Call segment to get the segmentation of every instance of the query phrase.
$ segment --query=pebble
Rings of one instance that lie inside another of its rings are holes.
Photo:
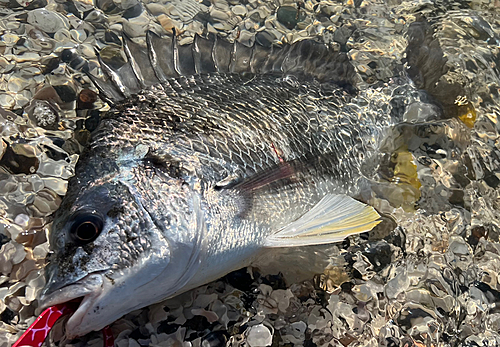
[[[248,47],[254,46],[253,45],[255,41],[255,34],[252,33],[247,31],[243,31],[242,33],[241,31],[238,40],[239,42]]]
[[[243,17],[247,14],[247,10],[245,6],[241,5],[239,5],[232,7],[232,11],[235,15]]]
[[[213,18],[218,20],[219,21],[226,21],[231,17],[225,12],[220,10],[214,9],[210,12],[210,13]]]
[[[146,5],[147,9],[150,11],[153,16],[158,16],[162,14],[167,14],[167,7],[164,5],[156,3],[149,3],[147,4]]]
[[[264,347],[272,345],[272,335],[270,330],[266,326],[262,324],[258,324],[249,328],[247,332],[247,342],[250,347]]]
[[[173,21],[169,16],[165,14],[162,14],[158,16],[158,20],[163,28],[168,32],[172,33],[174,28],[175,28],[175,25]]]
[[[273,35],[266,31],[259,31],[255,36],[255,41],[260,45],[264,47],[271,47],[271,46],[275,39],[274,35]]]
[[[295,7],[291,6],[282,6],[278,9],[277,14],[277,20],[288,29],[294,29],[298,22],[302,21],[305,17],[303,13],[298,11]]]
[[[29,85],[29,81],[26,80],[21,78],[15,77],[11,77],[8,82],[7,87],[10,92],[17,93],[19,92],[25,88]]]
[[[144,16],[139,16],[139,17],[128,19],[123,19],[122,21],[123,27],[123,31],[128,35],[131,37],[144,36],[148,28],[149,23],[149,19]]]
[[[55,12],[44,9],[36,9],[28,12],[28,17],[27,19],[28,23],[43,31],[47,33],[54,33],[60,29],[64,28],[69,30],[69,24],[68,20],[64,17]]]
[[[14,97],[8,94],[2,93],[0,93],[0,106],[3,108],[8,109],[12,109],[15,105],[16,102]]]
[[[228,23],[216,23],[212,26],[216,29],[220,31],[227,31],[232,29],[232,25],[231,25]]]

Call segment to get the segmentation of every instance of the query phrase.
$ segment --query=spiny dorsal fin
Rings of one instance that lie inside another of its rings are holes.
[[[321,200],[309,211],[295,221],[289,224],[268,238],[265,243],[265,247],[284,247],[314,245],[332,243],[341,241],[348,236],[368,231],[380,223],[379,215],[374,208],[345,195],[334,195],[328,194]]]
[[[325,44],[308,39],[291,44],[273,44],[265,46],[256,41],[252,46],[246,46],[238,42],[231,43],[215,35],[204,37],[197,35],[190,44],[180,45],[174,33],[161,36],[149,31],[146,37],[147,47],[141,46],[123,34],[123,48],[127,60],[120,67],[99,54],[100,74],[93,71],[86,71],[106,99],[116,102],[122,100],[148,86],[166,81],[171,78],[207,73],[272,74],[287,76],[292,75],[302,80],[312,80],[334,83],[342,87],[347,85],[351,90],[355,80],[355,71],[346,54],[334,51]]]

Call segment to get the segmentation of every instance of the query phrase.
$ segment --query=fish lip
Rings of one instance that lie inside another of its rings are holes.
[[[67,285],[47,295],[43,293],[38,300],[40,309],[44,309],[50,306],[68,302],[82,297],[89,296],[92,294],[98,295],[102,290],[102,273],[95,272],[87,275],[75,283]],[[99,284],[91,283],[94,282],[97,275]]]
[[[94,301],[99,297],[103,290],[103,273],[91,273],[73,284],[68,285],[57,290],[47,295],[43,295],[39,298],[40,308],[42,309],[59,304],[65,303],[82,298],[75,312],[72,313],[66,324],[66,335],[69,339],[78,336],[71,333],[79,325],[80,325],[85,315],[93,305]]]

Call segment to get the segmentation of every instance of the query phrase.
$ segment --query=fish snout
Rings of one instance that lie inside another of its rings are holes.
[[[103,283],[102,273],[92,273],[80,279],[73,283],[63,283],[58,280],[58,276],[54,273],[52,273],[45,286],[42,290],[38,299],[40,309],[46,308],[57,304],[64,303],[90,295],[94,296],[101,291]]]

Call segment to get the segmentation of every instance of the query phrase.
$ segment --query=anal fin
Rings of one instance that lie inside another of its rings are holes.
[[[314,245],[332,243],[341,241],[348,236],[368,231],[380,223],[379,215],[374,208],[345,195],[335,195],[329,194],[322,199],[309,211],[295,221],[287,225],[280,230],[269,237],[264,244],[267,247],[284,247]]]

